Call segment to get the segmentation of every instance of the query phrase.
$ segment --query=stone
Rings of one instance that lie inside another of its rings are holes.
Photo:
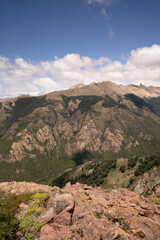
[[[56,240],[55,236],[55,232],[53,228],[48,224],[44,225],[41,229],[40,238],[40,240]]]
[[[58,214],[62,213],[61,214],[65,212],[71,212],[73,210],[74,206],[75,203],[74,198],[71,194],[63,194],[61,195],[56,198],[55,197],[54,204],[54,208],[56,213]]]
[[[39,218],[39,222],[43,224],[46,224],[55,218],[56,214],[54,208],[51,208],[41,214]]]

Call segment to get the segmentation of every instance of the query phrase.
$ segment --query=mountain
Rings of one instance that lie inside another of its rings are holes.
[[[159,217],[160,213],[159,207],[160,201],[160,189],[158,186],[153,194],[146,198],[140,196],[124,188],[119,188],[108,191],[101,188],[95,188],[82,184],[77,183],[72,185],[68,182],[63,189],[56,187],[52,188],[47,186],[23,182],[11,182],[9,183],[0,183],[0,239],[21,239],[30,240],[34,239],[41,240],[83,239],[86,240],[117,240],[115,239],[132,240],[147,239],[158,240],[160,235],[160,221]]]
[[[55,177],[67,169],[72,168],[89,160],[96,161],[106,161],[121,157],[145,156],[157,153],[159,151],[160,133],[160,88],[150,87],[132,85],[124,86],[109,82],[101,82],[88,85],[78,85],[66,90],[54,92],[38,97],[34,97],[27,95],[0,102],[0,181],[10,181],[14,180],[21,181],[23,180],[40,182],[46,179]]]

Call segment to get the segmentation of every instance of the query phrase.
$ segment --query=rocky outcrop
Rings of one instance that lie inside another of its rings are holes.
[[[54,149],[57,145],[57,144],[51,129],[48,125],[43,126],[45,127],[39,129],[36,134],[37,140],[42,143],[44,143],[46,148],[50,151]]]
[[[76,136],[77,142],[77,148],[81,150],[85,148],[90,149],[93,151],[98,151],[100,149],[101,143],[100,136],[101,138],[101,132],[97,130],[96,126],[93,120],[89,120],[81,129]]]
[[[117,129],[115,132],[116,133],[112,133],[109,129],[110,128],[107,128],[104,133],[103,135],[104,141],[102,145],[102,150],[104,151],[108,150],[108,151],[110,150],[117,153],[121,150],[122,143],[123,143],[124,138],[123,134],[124,135],[122,130]]]
[[[46,212],[41,215],[39,219],[44,223],[40,233],[40,240],[76,239],[84,239],[89,240],[106,239],[110,240],[119,239],[130,240],[149,239],[158,240],[160,235],[160,212],[156,204],[152,203],[136,194],[126,189],[116,189],[112,190],[108,193],[104,190],[100,188],[93,188],[86,185],[79,184],[71,185],[68,183],[65,188],[61,190],[57,188],[50,198]]]
[[[136,193],[140,195],[146,195],[152,193],[152,192],[155,187],[156,186],[160,184],[160,167],[154,167],[153,169],[145,173],[141,176],[139,177],[135,183],[136,184],[133,184],[132,190]]]
[[[135,193],[124,188],[113,189],[109,191],[107,191],[99,187],[97,188],[77,183],[73,185],[69,183],[62,189],[56,187],[52,188],[47,186],[23,182],[20,183],[13,182],[9,183],[0,183],[0,191],[8,191],[14,194],[18,194],[26,192],[36,192],[38,191],[42,193],[47,192],[47,196],[49,196],[49,200],[43,204],[43,208],[40,208],[41,212],[36,221],[39,225],[37,226],[42,226],[39,232],[35,232],[37,240],[56,240],[69,239],[76,240],[80,239],[89,240],[96,240],[100,239],[113,240],[119,239],[128,240],[138,240],[143,239],[154,240],[158,240],[160,235],[160,214],[159,205],[153,202],[160,203],[160,189],[158,186],[153,194],[146,198],[142,197]],[[23,216],[23,219],[28,216],[25,211],[33,211],[33,205],[36,212],[36,201],[27,203],[28,204],[21,203],[18,210],[17,217]],[[24,239],[23,233],[26,232],[24,228],[23,231],[17,233],[18,239]],[[39,194],[38,204],[41,198]]]
[[[25,130],[17,134],[17,138],[18,137],[21,139],[18,141],[13,143],[11,147],[9,160],[10,162],[19,161],[23,159],[27,154],[26,151],[28,151],[28,156],[29,154],[30,158],[34,158],[35,156],[34,154],[30,154],[31,151],[35,149],[39,150],[41,154],[42,153],[44,152],[44,147],[43,147],[38,143],[33,135],[26,129],[23,129]]]

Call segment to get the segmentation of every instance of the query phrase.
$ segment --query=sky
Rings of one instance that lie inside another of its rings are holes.
[[[89,84],[93,82],[110,81],[120,84],[139,84],[160,86],[160,0],[0,0],[0,98],[7,97],[12,97],[24,94],[37,95],[44,94],[53,91],[69,88],[78,83]]]

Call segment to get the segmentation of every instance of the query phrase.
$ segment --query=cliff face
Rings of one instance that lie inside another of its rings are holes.
[[[41,97],[34,97],[26,96],[2,102],[0,108],[0,156],[1,176],[0,181],[16,179],[19,180],[38,180],[52,173],[56,175],[67,168],[76,165],[72,159],[72,155],[78,151],[88,150],[91,152],[98,152],[106,156],[111,155],[116,156],[142,154],[148,154],[159,150],[160,132],[160,110],[159,106],[160,100],[160,89],[158,88],[139,86],[121,86],[108,82],[104,82],[98,84],[94,83],[90,85],[86,86],[75,87],[65,91],[54,92]],[[36,175],[27,172],[32,166],[37,173]],[[3,174],[7,169],[10,169],[8,175]],[[40,170],[45,167],[44,173]]]
[[[93,188],[89,186],[77,183],[73,185],[69,183],[62,189],[57,187],[51,188],[32,183],[0,183],[0,190],[10,190],[13,195],[14,199],[18,198],[18,194],[30,191],[35,192],[30,195],[30,200],[24,203],[24,198],[23,197],[15,215],[19,222],[19,228],[14,239],[30,239],[49,240],[74,239],[95,240],[99,239],[114,240],[118,239],[131,240],[147,239],[158,240],[160,235],[160,212],[159,208],[160,198],[160,190],[158,187],[152,196],[147,198],[143,198],[136,194],[124,188],[120,188],[107,191],[101,188]],[[32,219],[31,223],[28,219]]]

